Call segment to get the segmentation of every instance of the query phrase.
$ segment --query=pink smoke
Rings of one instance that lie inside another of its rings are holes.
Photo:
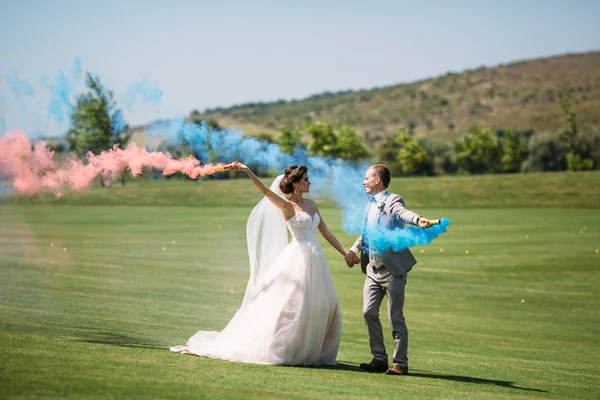
[[[54,152],[42,141],[37,141],[35,148],[23,132],[16,130],[0,136],[0,175],[6,182],[11,182],[16,191],[33,194],[46,189],[59,196],[65,185],[70,185],[73,190],[81,191],[91,184],[94,179],[99,176],[105,181],[115,181],[121,173],[127,170],[134,177],[141,175],[143,167],[152,167],[163,171],[163,175],[171,175],[177,172],[182,172],[193,179],[220,171],[226,170],[229,166],[221,164],[213,165],[206,164],[201,166],[200,161],[191,156],[181,160],[175,160],[169,154],[158,152],[149,152],[133,143],[129,144],[126,149],[114,148],[96,155],[88,152],[86,164],[73,154],[69,154],[63,162],[59,163],[55,158]]]

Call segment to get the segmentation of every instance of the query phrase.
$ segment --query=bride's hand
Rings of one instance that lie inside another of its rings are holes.
[[[232,165],[231,170],[238,171],[247,171],[249,168],[245,165],[237,161],[236,161],[232,163]]]

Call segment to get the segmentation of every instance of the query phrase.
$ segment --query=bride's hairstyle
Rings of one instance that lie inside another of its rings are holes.
[[[281,191],[285,194],[291,194],[294,190],[293,184],[299,182],[302,178],[303,175],[307,173],[308,169],[305,165],[301,166],[293,165],[285,169],[284,176],[280,184]]]

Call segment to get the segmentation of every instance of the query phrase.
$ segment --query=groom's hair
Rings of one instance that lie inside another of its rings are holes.
[[[370,168],[373,172],[375,174],[380,177],[384,187],[386,188],[388,187],[391,180],[391,174],[389,170],[385,165],[381,164],[375,164],[370,167]]]
[[[306,166],[302,165],[302,166],[292,165],[285,169],[284,176],[280,184],[280,190],[285,194],[291,194],[294,190],[293,184],[298,182],[302,179],[303,175],[307,173],[308,169]]]

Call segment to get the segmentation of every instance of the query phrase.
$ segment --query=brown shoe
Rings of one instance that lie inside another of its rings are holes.
[[[378,359],[374,359],[369,363],[364,363],[360,364],[360,368],[368,372],[375,373],[381,373],[385,372],[388,368],[388,364],[386,361],[376,360]]]
[[[386,372],[387,375],[408,375],[408,366],[404,367],[403,367],[398,364],[394,364],[394,365],[390,370],[389,368]]]

